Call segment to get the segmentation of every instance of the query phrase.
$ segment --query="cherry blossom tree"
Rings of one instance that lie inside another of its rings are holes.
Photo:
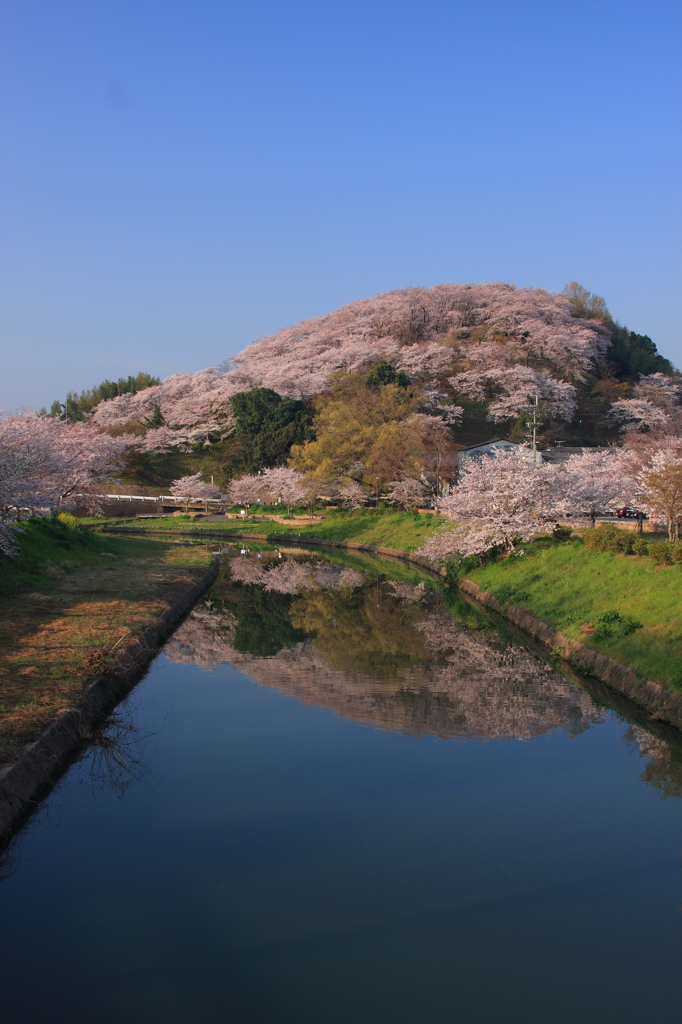
[[[261,474],[254,475],[246,475],[230,482],[227,493],[229,502],[234,505],[243,505],[248,506],[252,504],[262,504],[265,500],[266,488]]]
[[[672,376],[659,372],[649,375],[641,375],[639,383],[635,387],[634,392],[636,397],[649,400],[670,412],[679,411],[678,407],[682,402],[682,376],[678,372]]]
[[[531,406],[535,395],[545,402],[551,415],[559,419],[570,420],[574,414],[576,406],[576,389],[572,384],[554,378],[545,370],[538,371],[530,367],[518,365],[492,365],[460,373],[448,379],[455,393],[476,400],[489,402],[487,418],[494,422],[512,418]]]
[[[219,488],[202,480],[200,473],[183,477],[175,481],[170,485],[169,494],[182,498],[191,499],[215,499],[220,498],[221,493]]]
[[[217,499],[221,497],[221,493],[219,488],[202,480],[200,473],[182,477],[175,481],[170,486],[169,491],[171,495],[184,499],[186,506],[193,500],[198,500]]]
[[[431,536],[419,553],[434,560],[442,560],[457,554],[463,556],[481,554],[495,546],[511,552],[519,541],[527,540],[540,530],[554,530],[569,503],[566,493],[566,475],[561,467],[535,462],[530,451],[524,446],[517,450],[499,451],[492,456],[468,460],[459,482],[441,502],[441,510],[448,520],[456,523],[456,527],[449,526]]]
[[[344,507],[352,511],[365,507],[367,498],[365,489],[355,480],[351,478],[347,478],[340,486],[340,492]]]
[[[631,501],[634,487],[634,480],[623,452],[619,450],[598,451],[583,449],[582,454],[571,456],[565,465],[567,477],[563,482],[567,503],[572,515],[583,516],[588,515],[594,527],[596,517],[602,514],[615,504],[624,505]]]
[[[386,496],[388,501],[392,504],[404,510],[412,510],[418,508],[424,501],[424,486],[420,481],[406,477],[389,484],[390,490]]]
[[[287,516],[291,517],[291,507],[305,500],[310,484],[305,475],[287,467],[276,467],[262,471],[267,490],[272,499],[280,502],[287,507]]]
[[[610,418],[620,424],[628,439],[636,433],[652,433],[656,435],[680,435],[682,431],[682,375],[677,374],[670,376],[659,372],[648,375],[642,375],[639,382],[634,389],[634,398],[620,400],[613,403],[609,412]]]
[[[248,475],[232,481],[228,489],[228,498],[232,504],[273,503],[281,503],[287,507],[287,514],[290,516],[292,506],[306,500],[310,491],[311,483],[305,475],[287,467],[273,467],[255,475]]]
[[[243,382],[210,369],[193,374],[178,373],[166,379],[162,384],[148,388],[135,394],[125,394],[98,404],[92,415],[92,421],[101,427],[108,428],[135,425],[148,428],[140,446],[142,451],[185,450],[209,443],[211,439],[225,436],[235,425],[229,398],[240,391],[246,389]]]
[[[664,409],[654,404],[650,400],[642,398],[621,399],[613,403],[609,411],[609,418],[620,424],[625,428],[631,424],[639,431],[646,432],[653,430],[668,430],[671,426],[671,415]]]
[[[442,285],[431,289],[413,288],[390,292],[347,305],[325,316],[284,329],[249,346],[229,365],[254,381],[281,391],[282,380],[286,377],[286,386],[297,391],[292,397],[308,397],[322,390],[326,379],[337,370],[360,369],[383,358],[392,362],[420,383],[444,374],[448,363],[447,354],[438,351],[439,346],[449,348],[453,358],[463,356],[478,364],[499,361],[501,352],[512,353],[514,363],[532,357],[544,359],[575,376],[585,372],[593,358],[599,358],[607,348],[610,334],[600,321],[575,317],[575,309],[565,297],[540,289],[520,289],[504,284],[480,285]]]
[[[112,472],[119,468],[128,443],[126,439],[114,438],[83,422],[71,423],[30,412],[0,417],[0,549],[6,554],[16,554],[16,547],[11,539],[16,520],[23,515],[44,515],[73,504],[75,493],[80,492],[78,502],[97,511],[97,497],[86,492],[91,486],[109,478]]]

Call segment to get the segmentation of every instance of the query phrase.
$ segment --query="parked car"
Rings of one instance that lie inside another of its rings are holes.
[[[632,518],[644,520],[648,518],[645,514],[637,510],[628,507],[624,507],[615,510],[616,517],[621,518]]]

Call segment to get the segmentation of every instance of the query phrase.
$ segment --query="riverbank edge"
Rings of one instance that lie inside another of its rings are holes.
[[[502,602],[491,593],[483,590],[475,581],[464,578],[458,582],[458,588],[469,597],[486,608],[492,609],[525,633],[537,640],[553,653],[558,655],[580,673],[594,676],[610,688],[622,694],[647,712],[655,719],[669,723],[678,729],[682,729],[682,695],[653,680],[644,681],[628,666],[574,639],[567,637],[525,609],[510,603]]]
[[[458,589],[477,603],[494,611],[568,663],[579,673],[594,677],[616,692],[622,694],[657,720],[663,721],[682,731],[682,695],[653,680],[644,681],[629,666],[564,635],[519,606],[501,602],[492,594],[485,591],[472,580],[461,578],[458,582]],[[332,541],[316,538],[297,538],[289,534],[257,534],[215,530],[212,535],[220,534],[226,541],[230,538],[270,542],[294,541],[313,546],[361,551],[398,558],[416,565],[442,577],[446,575],[445,569],[436,567],[430,561],[403,550],[345,541]],[[149,534],[169,533],[175,535],[181,532],[196,536],[198,531],[162,531],[123,527],[119,532]]]
[[[84,744],[91,739],[95,731],[113,710],[137,685],[161,647],[202,595],[209,589],[218,577],[219,561],[215,558],[208,568],[166,611],[151,622],[121,651],[107,671],[92,682],[70,708],[58,715],[35,741],[27,746],[19,759],[0,770],[0,842],[6,842],[12,835],[33,813]]]

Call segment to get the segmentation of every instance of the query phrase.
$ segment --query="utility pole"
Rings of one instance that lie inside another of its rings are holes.
[[[434,509],[436,515],[439,515],[439,507],[438,503],[439,495],[439,471],[443,453],[439,449],[437,453],[435,478]]]
[[[543,425],[538,419],[539,394],[535,392],[532,408],[533,420],[527,421],[527,425],[529,432],[525,435],[531,439],[531,448],[535,461],[537,450],[537,428]]]

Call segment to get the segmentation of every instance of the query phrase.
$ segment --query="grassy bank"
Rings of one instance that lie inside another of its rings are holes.
[[[53,519],[25,523],[25,533],[19,536],[20,554],[15,560],[0,555],[0,764],[10,762],[24,744],[32,741],[57,714],[66,708],[75,696],[106,667],[108,659],[158,615],[165,611],[190,584],[202,574],[211,556],[203,546],[158,540],[105,537]]]
[[[649,558],[591,550],[578,540],[559,543],[544,538],[525,545],[523,556],[514,556],[467,572],[467,576],[499,599],[522,607],[564,634],[634,668],[644,679],[654,679],[682,692],[682,568],[678,566],[658,566]]]
[[[362,510],[355,512],[332,511],[324,513],[320,522],[314,523],[299,522],[295,519],[286,522],[270,520],[199,520],[182,517],[139,521],[139,525],[150,530],[190,530],[200,536],[202,532],[219,530],[227,535],[232,532],[287,535],[297,539],[321,539],[340,542],[347,541],[411,551],[417,550],[427,538],[443,522],[437,517],[423,514]]]

